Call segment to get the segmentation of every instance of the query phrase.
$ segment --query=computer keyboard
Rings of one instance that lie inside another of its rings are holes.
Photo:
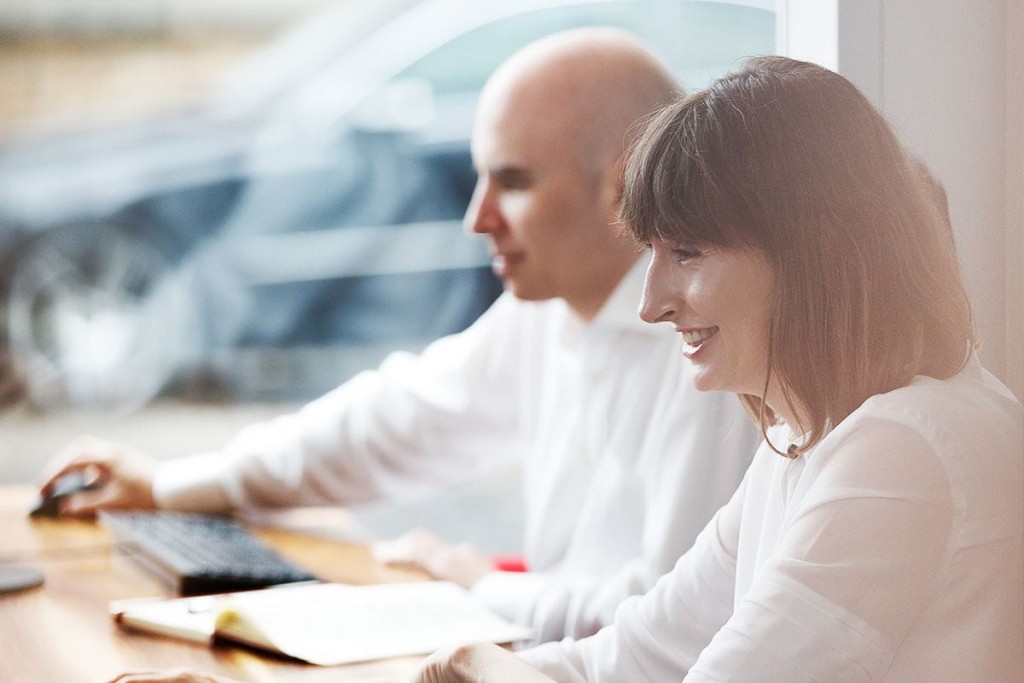
[[[175,512],[124,512],[102,511],[99,519],[110,530],[118,544],[133,558],[171,583],[182,596],[250,589],[286,583],[315,580],[314,576],[290,563],[264,545],[243,527],[227,517]]]

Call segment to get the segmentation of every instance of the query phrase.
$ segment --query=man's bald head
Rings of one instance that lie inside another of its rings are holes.
[[[542,139],[558,139],[576,155],[582,170],[597,171],[617,162],[639,131],[636,124],[679,94],[679,85],[658,58],[625,32],[608,28],[586,28],[563,32],[535,41],[509,58],[488,81],[481,96],[481,116],[513,117],[530,121],[536,135]]]
[[[677,85],[657,59],[626,33],[605,29],[587,29],[560,33],[531,44],[506,61],[489,81],[482,94],[473,133],[472,157],[480,178],[466,214],[467,228],[488,237],[493,269],[515,296],[527,300],[562,298],[584,321],[594,317],[639,256],[632,242],[622,239],[616,221],[622,186],[622,160],[642,120],[676,96]]]

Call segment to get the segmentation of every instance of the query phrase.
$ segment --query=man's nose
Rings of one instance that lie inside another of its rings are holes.
[[[477,183],[465,214],[463,222],[464,228],[467,233],[480,235],[493,233],[499,221],[494,205],[494,200],[485,180],[481,178]]]

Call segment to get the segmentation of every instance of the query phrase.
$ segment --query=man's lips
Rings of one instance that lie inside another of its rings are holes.
[[[503,277],[507,275],[513,266],[522,260],[522,254],[516,253],[494,253],[491,257],[491,261],[492,271],[499,277]]]

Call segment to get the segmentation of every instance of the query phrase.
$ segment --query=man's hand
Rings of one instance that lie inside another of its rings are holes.
[[[489,643],[474,643],[440,651],[430,656],[409,683],[554,683],[552,680],[527,664],[510,652],[496,645]]]
[[[438,579],[452,581],[467,589],[471,588],[481,577],[495,570],[492,561],[471,544],[449,545],[430,532],[419,529],[409,532],[394,540],[375,543],[372,547],[373,555],[378,561],[400,566],[412,566],[423,570]]]
[[[74,493],[61,501],[60,514],[77,517],[93,517],[99,509],[152,509],[156,507],[152,489],[155,464],[152,458],[131,448],[92,438],[83,438],[68,445],[48,464],[40,488],[41,495],[47,495],[57,480],[69,473],[80,472],[91,482],[98,484],[100,488]]]
[[[202,674],[182,669],[152,671],[121,674],[107,683],[241,683],[235,680],[209,674]]]

